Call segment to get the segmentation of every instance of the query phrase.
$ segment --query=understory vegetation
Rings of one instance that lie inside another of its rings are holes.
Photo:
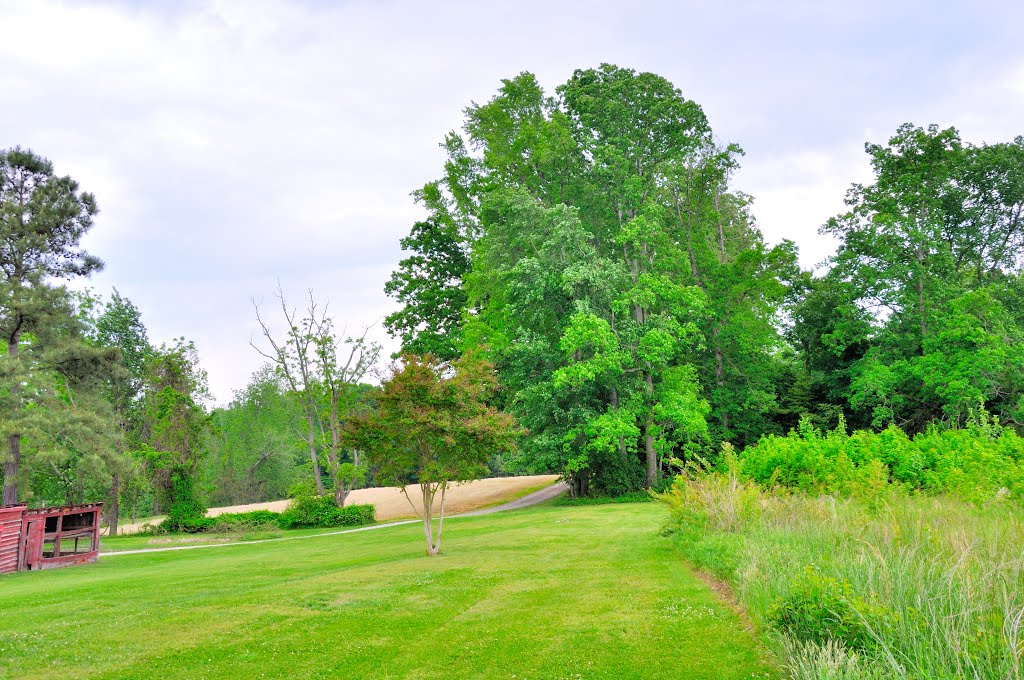
[[[899,432],[817,433],[809,424],[785,438],[766,438],[738,454],[727,445],[715,466],[690,463],[660,499],[672,509],[669,530],[690,562],[729,582],[792,678],[1018,678],[1024,670],[1024,540],[1018,466],[1024,455],[1024,440],[992,423],[979,422],[963,430],[929,431],[911,439]]]
[[[237,513],[224,513],[213,517],[201,516],[177,520],[170,516],[150,531],[158,533],[179,532],[184,533],[227,532],[238,533],[275,528],[285,529],[304,528],[325,528],[368,525],[375,523],[375,507],[371,504],[347,505],[339,509],[331,496],[300,495],[293,499],[286,510],[279,512],[260,510]]]

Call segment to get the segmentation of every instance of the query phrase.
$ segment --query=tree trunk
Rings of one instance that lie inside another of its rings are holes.
[[[715,361],[715,373],[716,383],[719,388],[724,388],[725,384],[724,373],[724,355],[719,342],[720,328],[716,326],[712,331],[712,335]],[[723,406],[721,417],[723,431],[723,435],[726,435],[728,430],[728,415]]]
[[[439,509],[439,522],[434,545],[433,555],[436,555],[440,550],[443,525],[445,499],[446,497],[447,483],[444,483],[441,488],[441,497]]]
[[[645,488],[651,488],[656,485],[658,477],[658,464],[657,453],[654,446],[654,441],[653,434],[654,422],[649,414],[644,430],[644,442],[646,465],[646,475]],[[653,378],[649,370],[644,373],[645,380],[649,394],[653,399],[654,391]]]
[[[424,531],[427,548],[426,552],[428,556],[433,556],[437,554],[437,550],[434,543],[432,524],[432,512],[433,498],[434,494],[430,487],[430,483],[421,483],[422,503],[422,516],[424,524]]]
[[[318,495],[323,496],[326,492],[322,480],[321,471],[316,451],[315,440],[315,423],[312,413],[307,410],[307,422],[309,434],[308,439],[308,443],[309,453],[313,469],[315,483]]]
[[[611,406],[614,411],[618,411],[620,405],[618,393],[616,388],[612,386],[610,393]],[[625,461],[627,456],[626,446],[625,441],[623,436],[618,436],[618,444],[619,454],[622,460]]]
[[[118,474],[112,475],[111,497],[110,502],[107,507],[108,536],[116,536],[118,531],[119,515],[119,504],[120,478]]]
[[[927,333],[927,327],[926,312],[924,292],[924,285],[923,274],[921,274],[918,279],[917,284],[918,306],[919,307],[922,354],[924,353],[924,340]]]
[[[8,438],[8,457],[4,464],[4,484],[1,505],[12,505],[17,503],[18,481],[21,453],[20,445],[21,439],[21,434],[11,434]],[[9,356],[12,360],[12,364],[16,364],[14,360],[18,355],[20,340],[20,331],[16,330],[10,338],[8,349]],[[15,379],[10,388],[11,396],[15,397],[19,390],[19,380]],[[11,401],[16,403],[16,398]]]
[[[340,440],[339,434],[340,426],[338,415],[338,397],[332,393],[330,419],[331,441],[328,459],[331,469],[331,474],[334,481],[334,496],[337,507],[342,508],[348,493],[340,478],[340,460],[339,456]]]
[[[343,507],[349,492],[336,476],[335,478],[334,495],[335,505],[340,508]]]
[[[658,464],[657,453],[654,444],[654,439],[651,431],[653,427],[653,423],[648,421],[645,430],[645,435],[646,477],[645,488],[652,488],[657,484],[658,478]]]
[[[17,503],[18,481],[18,477],[20,461],[20,435],[16,434],[11,434],[8,439],[8,457],[4,464],[4,481],[2,505],[12,505]]]

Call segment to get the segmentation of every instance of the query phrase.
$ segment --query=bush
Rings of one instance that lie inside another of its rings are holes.
[[[552,504],[558,506],[582,506],[623,503],[635,503],[650,502],[653,500],[650,494],[645,491],[635,491],[615,496],[586,496],[573,498],[567,494],[560,495],[552,501]]]
[[[217,524],[229,526],[258,526],[271,524],[276,526],[279,525],[281,513],[265,510],[257,510],[253,511],[240,513],[224,513],[214,518]]]
[[[911,438],[894,425],[880,432],[860,431],[847,435],[843,421],[833,432],[821,433],[804,418],[798,430],[784,437],[768,435],[740,454],[744,474],[765,487],[780,486],[810,493],[840,494],[879,501],[890,484],[910,490],[934,494],[944,492],[979,505],[1004,496],[1024,502],[1024,438],[982,415],[964,429],[942,429],[934,427]]]
[[[216,519],[205,516],[179,520],[173,523],[170,517],[160,525],[160,530],[169,532],[174,531],[186,533],[201,533],[210,531],[214,529],[217,523]]]
[[[322,527],[359,526],[375,523],[375,509],[373,505],[352,505],[338,508],[332,496],[300,495],[293,499],[288,508],[280,515],[279,524],[283,529],[305,527]]]
[[[367,525],[375,523],[375,507],[371,505],[354,505],[337,508],[332,496],[303,495],[295,499],[283,514],[262,509],[243,513],[227,513],[214,517],[194,517],[173,522],[168,518],[155,529],[162,533],[178,532],[191,533],[222,532],[237,532],[268,529],[313,528],[324,528]]]
[[[187,468],[178,466],[171,472],[171,487],[169,491],[169,510],[167,519],[160,525],[162,529],[168,531],[174,531],[178,530],[193,533],[205,530],[186,527],[199,527],[204,525],[206,509],[196,492],[194,479],[191,472]]]
[[[768,622],[801,642],[813,642],[817,643],[840,642],[847,648],[853,650],[864,650],[872,646],[878,636],[883,634],[898,617],[884,607],[854,594],[851,584],[823,574],[813,567],[808,567],[801,578],[795,580],[791,593],[767,611]]]

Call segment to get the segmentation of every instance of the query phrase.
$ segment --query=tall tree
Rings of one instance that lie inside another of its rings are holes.
[[[404,306],[384,319],[384,325],[392,335],[401,338],[401,352],[417,354],[431,353],[445,360],[450,360],[458,354],[462,316],[468,298],[462,287],[463,280],[470,267],[467,239],[451,214],[450,204],[436,181],[413,193],[417,201],[430,211],[429,218],[414,224],[409,235],[401,240],[402,249],[412,254],[401,261],[385,287],[385,292]]]
[[[467,296],[459,333],[463,348],[485,347],[497,364],[504,388],[500,397],[532,433],[510,462],[514,470],[562,470],[575,493],[614,493],[657,483],[663,456],[705,446],[710,438],[754,437],[768,423],[773,406],[780,306],[797,271],[794,247],[789,242],[772,249],[765,246],[748,210],[750,198],[730,191],[728,184],[740,149],[717,147],[702,109],[662,77],[605,64],[596,69],[578,70],[551,98],[528,72],[506,81],[492,100],[468,107],[463,132],[446,138],[448,157],[443,178],[434,184],[446,198],[446,209],[460,238],[471,245],[471,266],[461,285]],[[708,430],[709,414],[717,426]]]
[[[280,286],[277,293],[288,329],[283,339],[276,339],[257,311],[257,318],[271,351],[263,350],[253,345],[262,355],[272,361],[278,372],[302,406],[306,422],[303,437],[308,448],[318,495],[324,495],[326,490],[321,476],[318,439],[325,454],[330,472],[335,502],[341,508],[349,492],[362,477],[363,469],[358,460],[358,452],[352,451],[352,461],[344,461],[340,434],[346,419],[358,401],[359,383],[376,364],[380,351],[380,345],[368,339],[368,327],[358,336],[349,336],[344,328],[339,335],[325,305],[318,305],[311,291],[305,317],[299,318],[297,310],[288,308]]]
[[[301,435],[307,448],[317,493],[322,496],[325,492],[317,449],[317,422],[318,418],[316,374],[316,344],[313,328],[314,320],[317,316],[317,306],[310,291],[308,316],[300,319],[297,310],[288,306],[283,291],[279,284],[276,294],[287,329],[283,337],[275,337],[266,321],[260,314],[259,305],[254,302],[257,320],[269,347],[266,351],[250,341],[251,346],[272,363],[302,407],[306,424]]]
[[[142,436],[154,485],[162,493],[164,503],[172,501],[176,494],[175,483],[191,491],[208,444],[209,419],[203,404],[209,397],[206,372],[199,366],[198,352],[193,342],[178,338],[170,345],[164,344],[154,350],[147,363],[143,413]]]
[[[109,500],[104,510],[109,536],[117,535],[120,515],[121,488],[125,477],[138,474],[137,467],[130,457],[142,448],[141,434],[142,424],[142,397],[146,376],[146,367],[154,353],[139,309],[132,301],[114,289],[109,301],[102,305],[102,310],[94,321],[94,340],[99,346],[117,349],[119,369],[108,375],[107,392],[122,436],[119,440],[121,454],[110,471],[110,487]]]
[[[337,506],[342,508],[350,491],[362,480],[365,467],[360,464],[358,448],[351,451],[352,461],[342,461],[342,429],[359,402],[360,382],[376,365],[381,349],[379,344],[368,340],[368,327],[359,336],[348,336],[344,328],[339,335],[335,331],[333,319],[328,316],[325,309],[323,314],[311,316],[316,359],[323,398],[319,416],[320,429],[324,434],[326,453],[332,476],[334,500]]]
[[[1024,137],[1009,143],[976,146],[964,143],[955,128],[917,127],[906,123],[885,145],[866,144],[875,176],[873,184],[855,184],[846,195],[850,211],[829,221],[821,230],[841,239],[829,276],[854,291],[854,302],[873,313],[875,330],[869,351],[852,369],[849,403],[851,409],[867,412],[869,420],[878,427],[893,422],[916,432],[936,418],[961,423],[980,403],[1006,420],[1024,420],[1024,370],[1017,340],[1021,335],[1020,315],[1014,313],[1022,266],[1021,247],[1024,235]]]
[[[48,282],[86,276],[102,267],[102,262],[81,249],[80,240],[91,227],[98,208],[92,194],[80,191],[78,184],[68,176],[56,176],[51,162],[27,150],[15,148],[0,152],[0,292],[0,327],[6,344],[9,382],[7,390],[13,402],[19,402],[25,369],[19,355],[25,336],[40,329],[41,322],[53,308],[55,297],[48,287]],[[23,429],[14,417],[8,424],[2,504],[17,503]]]
[[[212,439],[206,474],[213,488],[211,504],[230,505],[270,501],[286,497],[290,487],[298,481],[305,449],[297,444],[294,431],[305,422],[302,409],[288,393],[279,374],[272,365],[267,364],[254,373],[246,387],[236,391],[227,407],[216,409],[212,415],[216,431]]]

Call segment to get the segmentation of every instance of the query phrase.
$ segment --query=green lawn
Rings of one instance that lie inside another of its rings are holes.
[[[694,576],[667,539],[658,536],[665,512],[651,503],[581,507],[544,507],[446,522],[444,555],[425,558],[421,526],[408,525],[352,534],[198,550],[106,557],[87,567],[0,577],[0,677],[220,678],[295,677],[392,678],[730,678],[775,677],[743,623]]]
[[[100,550],[105,553],[120,552],[132,550],[146,550],[184,546],[221,543],[232,543],[242,541],[254,541],[336,533],[354,528],[341,526],[330,528],[308,528],[281,530],[274,527],[238,532],[187,534],[180,533],[153,535],[127,535],[112,537],[100,537]],[[385,521],[380,524],[388,524],[392,521]]]

